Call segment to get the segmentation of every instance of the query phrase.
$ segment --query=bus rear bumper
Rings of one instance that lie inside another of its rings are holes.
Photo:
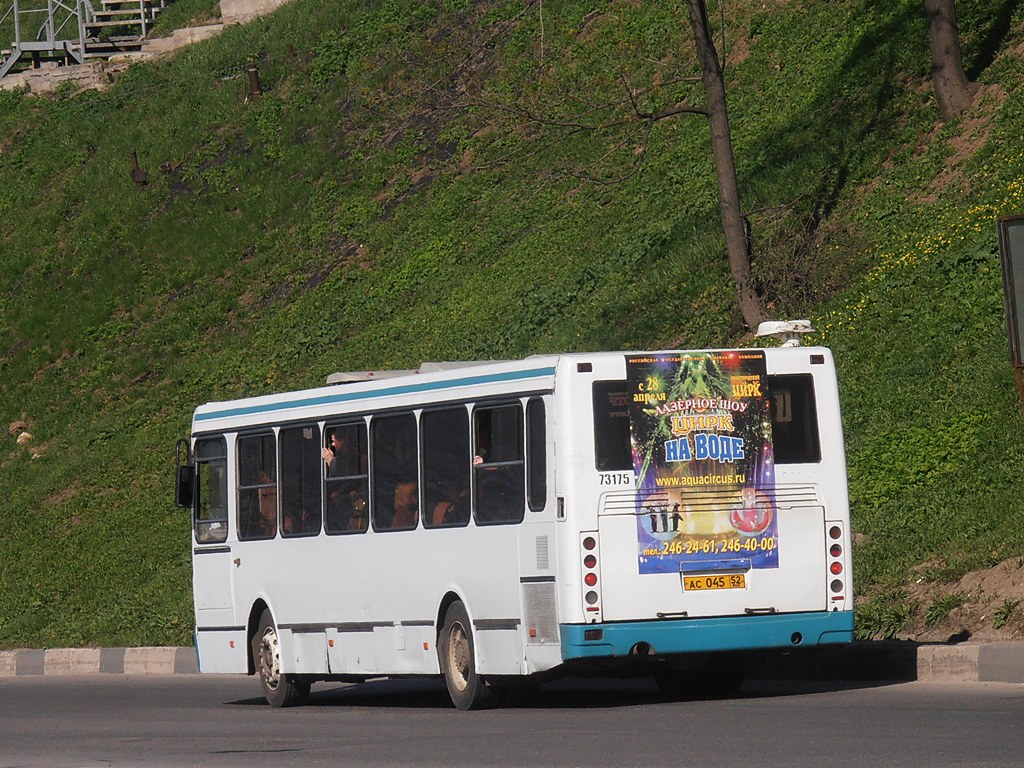
[[[787,614],[619,622],[587,625],[560,624],[562,660],[628,656],[642,649],[642,653],[660,655],[685,653],[803,647],[851,642],[853,638],[853,611],[836,611]]]

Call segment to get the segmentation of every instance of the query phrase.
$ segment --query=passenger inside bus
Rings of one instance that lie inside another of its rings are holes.
[[[363,531],[367,529],[368,521],[366,497],[367,497],[366,480],[356,480],[331,483],[329,487],[327,503],[327,531],[333,533],[349,531]]]
[[[429,524],[435,527],[449,525],[463,525],[469,522],[470,514],[470,498],[469,479],[467,474],[459,486],[442,482],[441,492],[444,497],[434,505]],[[477,466],[483,463],[483,458],[477,454],[473,459],[473,466]]]
[[[368,505],[367,458],[365,450],[365,423],[352,423],[325,430],[326,444],[320,452],[326,466],[327,491],[326,529],[329,533],[360,532],[368,529]]]
[[[345,472],[343,468],[350,463],[346,441],[341,428],[328,431],[328,444],[321,449],[321,454],[327,466],[327,473],[329,477],[335,477],[350,473]]]
[[[439,501],[434,507],[431,517],[431,524],[436,527],[446,525],[461,525],[469,521],[470,512],[469,487],[465,487],[451,500]]]
[[[282,515],[282,534],[287,536],[307,533],[319,530],[319,521],[309,509],[303,508],[300,510],[287,512]]]
[[[414,528],[418,521],[418,488],[415,480],[402,480],[395,484],[394,505],[395,512],[389,527],[397,529],[402,528]]]
[[[277,492],[276,485],[265,485],[259,487],[256,495],[258,499],[258,514],[251,515],[247,535],[254,538],[272,537],[276,534],[277,522]],[[260,472],[260,483],[271,483],[270,477],[266,473]]]

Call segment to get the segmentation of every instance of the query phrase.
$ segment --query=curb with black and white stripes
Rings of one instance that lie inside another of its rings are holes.
[[[769,657],[753,672],[752,677],[781,679],[898,680],[1024,683],[1024,642],[932,644],[893,641],[889,642],[857,642],[852,644],[801,650]],[[0,678],[17,676],[107,674],[132,675],[155,674],[199,674],[196,650],[191,647],[135,647],[131,648],[79,648],[0,651]]]
[[[0,677],[43,675],[72,675],[102,673],[129,675],[148,674],[198,674],[198,663],[195,649],[190,647],[135,647],[131,648],[76,648],[33,650],[14,650],[0,651]]]

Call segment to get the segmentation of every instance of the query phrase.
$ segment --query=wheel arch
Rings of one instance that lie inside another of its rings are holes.
[[[469,607],[466,601],[463,597],[453,590],[448,590],[440,601],[435,621],[435,646],[436,646],[448,611],[451,605],[456,602],[461,602],[465,609],[468,615],[471,615]]]
[[[261,617],[264,611],[269,611],[269,607],[263,599],[257,599],[251,607],[246,624],[246,642],[247,674],[252,675],[256,673],[255,661],[252,647],[254,638],[258,630]]]

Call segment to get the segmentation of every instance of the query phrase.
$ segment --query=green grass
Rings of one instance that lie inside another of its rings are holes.
[[[630,118],[629,86],[643,112],[701,99],[699,88],[679,78],[696,74],[683,3],[612,3],[545,2],[542,10],[515,2],[294,0],[273,14],[159,61],[130,68],[109,91],[40,98],[0,91],[0,419],[26,421],[34,438],[26,449],[9,436],[0,443],[0,646],[190,643],[189,521],[171,505],[174,446],[199,402],[316,385],[332,370],[413,366],[423,360],[507,357],[553,351],[746,344],[726,267],[707,126],[689,115],[647,124]],[[1006,351],[994,218],[1024,209],[1021,22],[1004,4],[979,1],[962,10],[966,56],[985,88],[972,114],[939,128],[922,14],[916,2],[839,4],[812,0],[768,8],[745,2],[729,8],[729,103],[743,200],[753,226],[756,274],[778,317],[810,316],[839,362],[855,530],[864,537],[854,554],[857,591],[872,598],[859,617],[859,636],[893,636],[915,609],[898,596],[910,578],[949,579],[1024,551],[1016,477],[1024,455],[1024,432]],[[184,1],[161,29],[210,14],[211,5]],[[243,66],[257,64],[265,93],[247,103]],[[149,177],[140,188],[128,176],[132,151]]]
[[[962,606],[966,601],[966,597],[963,593],[958,592],[938,597],[934,600],[925,611],[924,620],[926,626],[933,627],[942,623],[953,610]]]
[[[992,627],[997,630],[1001,629],[1007,625],[1020,603],[1020,601],[1007,598],[1000,605],[993,614]]]

